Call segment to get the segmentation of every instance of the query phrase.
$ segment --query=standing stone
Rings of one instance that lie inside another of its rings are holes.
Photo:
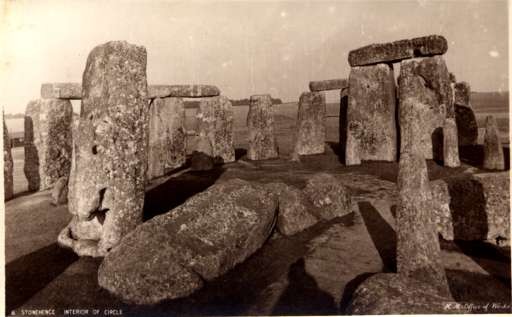
[[[307,155],[324,153],[325,149],[325,138],[326,132],[325,123],[326,105],[324,92],[305,92],[301,94],[298,107],[298,115],[297,120],[294,152],[298,155]]]
[[[472,145],[477,144],[478,134],[478,127],[475,115],[470,104],[470,96],[471,92],[470,85],[466,82],[453,83],[454,95],[454,99],[455,115],[457,127],[458,142],[459,146]]]
[[[250,160],[264,160],[278,157],[278,149],[274,129],[274,119],[271,96],[267,94],[268,95],[255,95],[250,97],[250,106],[247,118],[247,124],[249,132],[249,147],[247,155]]]
[[[493,170],[504,170],[505,168],[504,155],[502,145],[500,140],[498,127],[495,118],[492,116],[487,116],[486,119],[485,131],[484,140],[484,157],[483,168]]]
[[[144,199],[145,180],[147,159],[148,119],[146,68],[147,54],[145,48],[124,42],[114,41],[95,47],[89,55],[83,77],[83,95],[78,133],[75,144],[75,166],[69,182],[69,208],[73,216],[71,222],[61,233],[58,238],[59,245],[72,248],[78,255],[95,256],[103,256],[119,243],[120,239],[142,222],[142,210]]]
[[[396,161],[397,151],[397,141],[395,111],[396,105],[396,90],[392,66],[385,64],[376,64],[378,65],[352,68],[349,77],[349,91],[347,117],[346,165],[353,165],[360,164],[362,160],[391,161]]]
[[[41,98],[70,99],[78,100],[82,98],[82,87],[81,83],[43,83],[41,86]]]
[[[471,89],[469,83],[465,82],[459,82],[454,84],[454,104],[465,106],[470,106],[470,97]]]
[[[440,56],[428,57],[402,61],[400,69],[399,84],[399,103],[401,147],[401,152],[405,148],[411,147],[411,142],[415,142],[419,152],[427,159],[434,159],[434,153],[444,153],[438,149],[443,148],[443,138],[436,138],[437,131],[442,131],[444,124],[445,118],[454,118],[452,90],[450,86],[450,76],[443,58]],[[420,137],[413,140],[407,137],[410,129],[419,129]],[[411,120],[410,115],[412,115],[417,119]],[[444,160],[442,157],[436,159]]]
[[[68,177],[70,172],[72,145],[72,132],[71,128],[72,118],[72,106],[70,100],[52,99],[41,99],[29,102],[26,109],[24,126],[25,142],[25,157],[24,172],[28,182],[28,187],[29,191],[45,190],[49,188],[61,177]]]
[[[199,135],[204,134],[210,142],[212,149],[212,156],[216,159],[221,160],[226,163],[235,161],[235,152],[233,140],[234,119],[232,105],[228,98],[224,96],[216,96],[201,100],[198,111],[196,116],[198,120],[198,129]]]
[[[444,166],[451,167],[460,167],[460,161],[458,147],[457,128],[456,124],[455,119],[451,118],[446,118],[443,129],[443,148]]]
[[[4,118],[3,121],[3,141],[4,147],[3,146],[4,157],[4,201],[12,198],[14,193],[13,188],[13,160],[11,152],[11,142],[9,136],[8,130]]]
[[[183,165],[186,160],[186,133],[184,125],[185,119],[185,112],[183,100],[180,98],[155,98],[150,106],[149,121],[149,138],[147,179],[150,180],[157,177],[162,176],[168,171],[175,169]]]

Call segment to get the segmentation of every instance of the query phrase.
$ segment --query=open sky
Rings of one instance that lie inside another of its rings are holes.
[[[0,104],[7,113],[24,112],[27,101],[38,98],[41,82],[80,82],[88,53],[97,45],[112,40],[123,40],[146,47],[148,54],[147,76],[149,84],[213,84],[218,86],[224,95],[234,99],[247,98],[253,94],[268,93],[285,101],[297,100],[301,92],[307,91],[309,81],[314,80],[348,77],[350,69],[347,60],[349,51],[364,45],[438,33],[448,38],[449,48],[445,56],[450,71],[454,73],[459,81],[468,81],[474,91],[508,91],[508,13],[507,2],[490,0],[474,1],[276,1],[139,1],[51,0],[15,1],[5,0],[0,10]]]

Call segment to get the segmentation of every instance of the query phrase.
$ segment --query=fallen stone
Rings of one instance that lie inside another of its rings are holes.
[[[148,98],[152,99],[155,98],[177,97],[188,98],[193,98],[212,97],[220,95],[220,90],[216,86],[208,85],[149,85],[148,88]]]
[[[382,63],[398,62],[402,60],[416,57],[420,57],[444,54],[448,50],[448,45],[446,40],[443,36],[435,35],[428,36],[380,44],[372,44],[349,52],[348,60],[351,67]]]
[[[58,240],[59,244],[72,247],[78,255],[104,256],[129,232],[142,222],[146,169],[147,162],[148,116],[146,70],[147,54],[144,47],[132,45],[126,42],[112,41],[95,47],[89,55],[83,77],[83,95],[78,133],[75,139],[75,165],[69,181],[69,209],[73,216],[71,224],[62,231]],[[94,233],[75,228],[93,228]],[[92,234],[95,239],[89,239]]]
[[[184,164],[186,160],[186,146],[185,113],[184,104],[182,98],[155,98],[150,106],[149,115],[149,131],[148,162],[147,179],[150,180],[164,175],[169,171],[178,168]]]
[[[41,98],[58,99],[64,99],[77,100],[82,99],[82,83],[43,83],[41,86]]]
[[[320,92],[303,92],[300,97],[298,109],[297,125],[296,125],[294,153],[298,155],[307,155],[324,153],[325,149],[325,134],[326,136],[325,120],[326,106],[324,93]]]
[[[487,116],[486,119],[485,131],[484,140],[484,157],[483,168],[493,170],[505,170],[505,165],[503,149],[499,136],[499,132],[496,120],[493,116]]]
[[[233,133],[234,121],[232,105],[228,98],[221,96],[216,97],[212,97],[201,100],[196,116],[198,124],[197,130],[200,135],[202,134],[207,137],[212,147],[212,156],[216,159],[222,160],[224,163],[235,162],[235,152],[233,140]]]
[[[210,155],[206,154],[203,152],[194,151],[191,156],[191,165],[190,167],[192,171],[206,171],[211,170],[213,169],[215,164],[214,160]]]
[[[270,235],[275,224],[277,201],[275,196],[271,194],[261,185],[237,179],[233,179],[215,185],[194,196],[178,207],[162,215],[157,216],[141,225],[123,239],[121,243],[106,256],[98,271],[98,284],[126,301],[141,304],[153,304],[165,299],[172,299],[187,296],[203,286],[203,280],[209,281],[225,273],[243,261],[261,247]]]
[[[68,200],[67,196],[68,194],[68,177],[60,177],[55,183],[52,190],[51,195],[51,200],[53,205],[59,205],[66,204]]]
[[[316,208],[310,211],[318,218],[325,220],[330,220],[337,217],[341,217],[351,212],[351,197],[349,191],[332,175],[325,173],[316,173],[306,181],[306,186],[303,190],[303,193]]]
[[[311,81],[309,84],[310,91],[314,92],[317,91],[339,90],[341,89],[348,88],[348,80],[344,78],[345,79],[335,79],[319,81]]]
[[[459,146],[473,145],[477,144],[478,134],[478,127],[475,115],[471,107],[459,105],[455,104],[455,115],[457,128],[458,142]]]
[[[397,155],[397,139],[395,113],[396,103],[396,91],[393,68],[385,63],[369,66],[352,68],[349,77],[349,90],[347,116],[347,134],[345,156],[345,165],[355,165],[360,164],[362,160],[385,161],[396,161]]]
[[[444,166],[455,168],[460,166],[460,161],[458,147],[457,127],[456,124],[455,119],[447,118],[445,121],[443,129],[443,162]]]
[[[24,127],[25,144],[24,148],[25,156],[24,172],[28,182],[28,187],[29,191],[45,190],[52,187],[55,182],[61,177],[68,177],[70,171],[72,147],[72,132],[71,128],[72,118],[72,106],[69,100],[55,99],[41,99],[29,102],[26,109]]]
[[[274,116],[272,106],[271,95],[255,95],[250,98],[249,111],[247,117],[247,123],[249,134],[249,146],[247,154],[248,159],[253,160],[263,160],[275,158],[279,157],[277,142],[274,129]]]
[[[470,107],[470,98],[471,90],[470,85],[466,82],[459,82],[455,84],[454,95],[454,104],[457,105],[466,106]]]
[[[6,124],[3,118],[3,141],[4,147],[3,145],[4,159],[3,161],[4,165],[4,200],[8,200],[12,198],[14,193],[13,186],[13,160],[11,150],[11,142]]]

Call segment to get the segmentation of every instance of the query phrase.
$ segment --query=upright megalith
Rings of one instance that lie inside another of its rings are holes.
[[[268,95],[255,95],[250,97],[250,104],[247,119],[247,124],[249,132],[249,146],[247,154],[247,157],[252,160],[262,160],[276,158],[278,157],[278,147],[274,127],[274,117],[271,96],[267,94]]]
[[[472,145],[477,144],[478,134],[478,127],[475,115],[470,102],[470,96],[471,92],[470,85],[466,82],[460,82],[453,84],[454,94],[454,99],[455,115],[457,128],[458,142],[459,146]]]
[[[454,118],[446,118],[444,122],[443,131],[443,165],[449,167],[460,167],[460,162],[458,146],[457,127],[456,122]]]
[[[144,199],[145,180],[147,160],[148,118],[146,68],[147,56],[146,48],[119,41],[113,41],[95,47],[89,55],[83,77],[83,96],[79,126],[75,144],[75,162],[69,185],[69,209],[73,216],[71,223],[59,234],[58,241],[61,246],[70,247],[79,255],[96,256],[103,256],[119,243],[120,239],[142,222],[142,210]]]
[[[362,160],[391,161],[396,161],[397,153],[397,139],[395,114],[396,104],[396,89],[393,68],[387,64],[376,64],[376,65],[352,68],[349,77],[349,85],[347,119],[347,134],[345,156],[346,165],[360,164]]]
[[[196,116],[198,120],[198,133],[200,137],[203,136],[204,141],[209,142],[211,147],[211,156],[216,159],[226,163],[235,161],[235,152],[233,139],[234,118],[232,105],[228,98],[224,96],[218,96],[201,99]]]
[[[184,104],[181,98],[172,98],[155,98],[150,105],[149,118],[149,131],[148,162],[147,179],[149,180],[163,175],[168,171],[175,169],[183,165],[186,160],[186,146],[185,113]]]
[[[12,198],[14,193],[13,186],[13,160],[11,150],[11,142],[9,136],[8,130],[4,118],[3,121],[3,141],[4,163],[4,201]]]
[[[324,153],[325,149],[325,140],[326,130],[325,123],[326,105],[324,92],[305,92],[301,94],[298,107],[298,113],[296,127],[294,155],[307,155]]]
[[[483,166],[485,169],[496,170],[504,170],[505,168],[504,154],[502,146],[500,139],[497,123],[494,117],[491,115],[486,117],[485,133],[484,138],[484,159]]]
[[[29,191],[45,190],[51,187],[59,178],[69,176],[71,163],[72,141],[72,132],[71,128],[72,118],[72,106],[70,100],[52,99],[38,99],[40,100],[31,101],[27,106],[25,114],[24,129],[25,142],[24,149],[25,155],[24,172],[28,182],[28,187]]]

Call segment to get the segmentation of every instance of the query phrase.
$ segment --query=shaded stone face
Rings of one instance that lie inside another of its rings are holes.
[[[454,104],[459,105],[466,106],[470,106],[470,99],[471,89],[469,83],[465,82],[459,82],[455,84],[454,89]]]
[[[250,160],[263,160],[275,158],[279,157],[277,142],[275,137],[274,124],[274,116],[272,106],[271,95],[257,95],[255,96],[251,96],[249,110],[247,118],[247,123],[249,134],[249,146],[247,156]]]
[[[443,129],[443,158],[444,166],[451,167],[460,167],[460,161],[458,147],[458,143],[457,128],[456,124],[455,119],[451,118],[446,118]]]
[[[52,189],[51,196],[51,200],[52,204],[57,205],[67,204],[68,188],[68,177],[60,177],[55,183]]]
[[[194,98],[211,97],[220,95],[220,90],[216,86],[208,85],[149,85],[148,88],[148,98],[158,98],[173,97]]]
[[[360,164],[362,160],[396,161],[397,147],[397,139],[395,113],[396,103],[396,89],[392,67],[386,64],[376,64],[378,65],[351,68],[349,79],[349,91],[347,115],[347,134],[345,158],[347,165]]]
[[[186,133],[184,124],[185,122],[185,112],[183,100],[180,98],[157,98],[150,104],[149,119],[149,138],[147,179],[150,180],[157,177],[162,176],[167,172],[183,165],[186,160]]]
[[[358,66],[362,66],[386,62],[398,62],[402,60],[411,58],[444,54],[448,50],[448,45],[446,40],[443,36],[435,35],[428,36],[380,44],[372,44],[349,52],[348,60],[351,67]]]
[[[68,177],[70,173],[72,145],[72,132],[71,128],[72,118],[72,106],[69,100],[51,99],[42,99],[29,102],[26,109],[24,126],[25,142],[25,157],[24,172],[28,182],[29,191],[45,190],[49,188],[61,177]]]
[[[82,98],[82,87],[81,83],[43,83],[41,86],[41,98],[66,99],[73,99],[78,100]]]
[[[3,146],[4,158],[4,200],[12,199],[13,194],[13,160],[11,152],[11,143],[7,127],[5,123],[5,119],[3,119],[3,140],[4,148]]]
[[[401,140],[401,151],[407,148],[417,147],[419,152],[423,154],[426,159],[434,159],[434,153],[444,153],[438,149],[442,148],[443,138],[436,138],[436,132],[443,129],[445,118],[455,118],[449,74],[444,59],[440,56],[435,56],[404,61],[401,64],[399,80],[399,120]],[[411,137],[419,133],[419,137]]]
[[[234,121],[232,105],[228,98],[224,96],[205,98],[200,102],[196,116],[198,123],[198,128],[197,130],[200,136],[206,137],[210,144],[212,149],[212,152],[211,156],[216,160],[221,160],[226,163],[235,161],[235,152],[233,140],[233,135]]]
[[[78,255],[103,256],[119,242],[121,238],[142,222],[142,217],[147,159],[148,119],[146,68],[147,55],[145,48],[124,42],[108,42],[93,49],[89,55],[83,77],[83,95],[79,125],[75,142],[74,168],[69,183],[69,208],[73,216],[71,223],[60,233],[58,240],[59,244],[72,248]]]
[[[505,165],[504,156],[502,145],[500,140],[498,127],[495,118],[492,116],[487,116],[486,119],[485,131],[484,140],[484,157],[483,168],[487,169],[496,170],[501,170],[505,169]]]
[[[324,93],[320,92],[305,92],[301,94],[299,101],[298,114],[296,128],[294,153],[301,155],[322,154],[325,150],[325,137],[326,133],[325,122],[326,106]]]
[[[343,89],[348,87],[348,80],[344,78],[342,79],[335,79],[319,81],[311,81],[309,84],[310,91],[321,91],[334,90],[338,90]]]
[[[477,143],[478,135],[478,127],[475,115],[471,107],[455,104],[455,114],[457,129],[457,133],[459,146],[469,145],[473,145]]]

